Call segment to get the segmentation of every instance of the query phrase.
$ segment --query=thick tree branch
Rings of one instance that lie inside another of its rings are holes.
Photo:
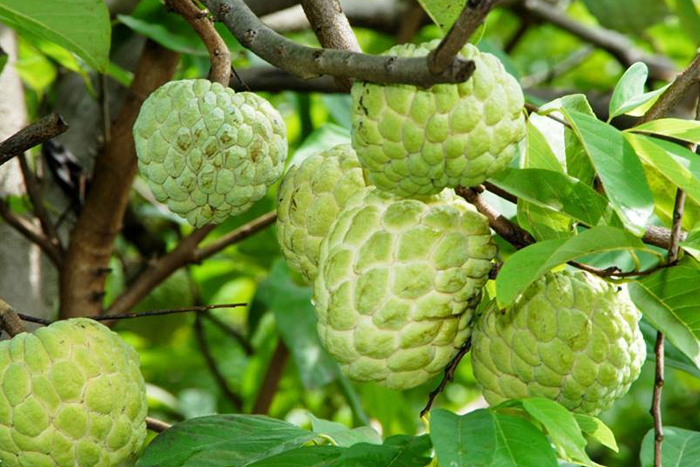
[[[444,71],[454,59],[467,42],[472,35],[482,23],[491,9],[500,1],[498,0],[467,0],[458,18],[447,33],[443,38],[437,48],[430,52],[428,58],[429,68],[432,73],[440,73]]]
[[[242,0],[202,0],[215,15],[215,18],[223,22],[239,41],[244,46],[271,64],[303,78],[311,78],[324,75],[346,78],[354,78],[364,81],[384,83],[404,83],[427,87],[440,83],[451,83],[462,82],[468,79],[474,71],[474,62],[455,58],[442,74],[431,74],[425,58],[401,58],[393,56],[375,56],[331,49],[320,49],[300,45],[278,34],[261,22],[250,10]]]
[[[148,268],[136,278],[131,286],[111,303],[105,313],[116,314],[125,313],[143,299],[156,287],[178,269],[189,264],[196,264],[226,248],[254,234],[272,224],[276,218],[276,213],[272,212],[260,217],[223,236],[211,243],[199,249],[197,248],[200,242],[214,229],[215,225],[208,225],[196,230],[179,242],[176,248],[164,256],[152,262]]]
[[[322,47],[329,49],[347,50],[353,52],[361,52],[360,46],[347,18],[344,14],[341,6],[339,0],[302,0],[302,6],[311,25]],[[349,90],[352,84],[351,79],[338,77],[336,81],[340,88],[345,90]]]
[[[4,200],[0,200],[0,215],[5,221],[22,235],[29,241],[37,245],[47,256],[56,267],[60,269],[61,265],[62,256],[56,245],[47,238],[37,227],[24,217],[16,216],[11,210]]]
[[[210,79],[227,87],[231,74],[231,64],[230,53],[227,46],[214,27],[213,22],[209,19],[208,11],[199,9],[191,0],[165,0],[166,7],[171,9],[180,15],[189,23],[205,45],[209,53],[211,65]]]
[[[65,132],[69,128],[61,116],[55,113],[51,113],[38,121],[26,127],[4,141],[0,145],[0,166],[14,157],[23,153],[29,149],[53,138]]]
[[[0,329],[5,330],[11,338],[26,331],[21,320],[14,309],[8,304],[4,300],[0,299]]]
[[[598,27],[591,27],[578,22],[565,15],[560,9],[540,0],[523,0],[514,7],[516,11],[550,23],[578,37],[583,40],[603,49],[612,55],[627,68],[636,62],[644,62],[649,68],[649,73],[651,78],[666,81],[671,80],[677,71],[674,65],[667,57],[651,55],[636,47],[634,43],[625,36],[617,32]]]
[[[148,95],[171,78],[179,60],[178,55],[149,40],[146,44],[138,64],[133,83],[112,129],[112,138],[107,144],[104,151],[97,159],[91,188],[82,213],[71,235],[69,246],[61,274],[61,318],[101,314],[104,285],[115,238],[121,227],[122,219],[129,200],[130,189],[137,170],[137,166],[132,129],[142,103]]]
[[[637,124],[643,123],[660,118],[668,114],[678,103],[686,93],[689,88],[700,80],[700,54],[698,54],[687,68],[677,75],[676,79],[673,82],[664,92],[654,104],[639,120]]]

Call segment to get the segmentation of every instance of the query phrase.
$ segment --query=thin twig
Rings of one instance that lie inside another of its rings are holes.
[[[4,300],[0,299],[0,329],[5,330],[11,338],[26,331],[16,311],[7,303]]]
[[[430,72],[425,58],[417,57],[376,56],[331,49],[322,49],[300,45],[280,35],[262,23],[250,10],[242,0],[203,0],[218,21],[222,21],[243,46],[271,64],[303,78],[311,78],[323,75],[358,79],[363,81],[383,83],[403,83],[426,87],[441,83],[457,83],[465,81],[470,78],[474,70],[474,61],[455,58],[443,73],[435,74]]]
[[[29,241],[37,245],[47,256],[57,268],[61,268],[61,254],[54,243],[49,240],[38,227],[25,218],[15,215],[11,210],[9,206],[5,201],[0,199],[0,217],[2,218]]]
[[[472,35],[482,23],[491,9],[500,1],[498,0],[467,0],[458,18],[436,48],[428,54],[428,64],[429,68],[432,73],[441,73],[447,68],[467,42]]]
[[[572,128],[570,123],[563,119],[557,116],[551,112],[547,112],[544,116],[553,120],[559,123],[568,128]],[[540,113],[541,109],[533,104],[525,102],[525,108],[530,112]]]
[[[345,50],[355,52],[361,52],[360,46],[347,18],[344,14],[339,0],[301,0],[302,7],[322,47],[332,49]],[[341,89],[348,92],[352,84],[352,79],[337,77],[336,82]]]
[[[654,467],[662,467],[662,443],[664,438],[661,411],[661,400],[662,390],[664,383],[664,345],[665,337],[663,333],[658,331],[655,346],[656,367],[655,372],[655,382],[653,390],[652,403],[650,411],[654,421],[654,430],[655,434],[654,441]]]
[[[212,354],[207,342],[202,322],[201,315],[198,314],[195,319],[194,328],[196,338],[203,356],[213,376],[224,395],[237,410],[241,409],[243,402],[240,396],[236,394],[230,389],[226,380],[219,370],[216,362]]]
[[[236,243],[243,240],[273,224],[277,218],[275,210],[261,216],[231,232],[228,233],[200,248],[195,251],[194,256],[194,262],[200,262],[207,258]]]
[[[146,423],[147,429],[158,433],[162,433],[168,429],[173,425],[167,422],[150,417],[146,417]]]
[[[280,339],[270,360],[264,379],[262,383],[256,400],[253,409],[252,413],[257,414],[267,414],[279,387],[279,383],[283,375],[286,364],[289,358],[289,352],[284,342]]]
[[[210,79],[223,85],[227,86],[229,82],[231,73],[231,61],[229,49],[226,44],[218,33],[209,17],[207,10],[202,10],[195,5],[191,0],[165,0],[166,7],[171,9],[183,17],[191,26],[203,42],[209,53],[211,65]]]
[[[51,113],[38,121],[24,128],[7,139],[0,144],[0,166],[14,157],[23,153],[29,149],[53,138],[65,132],[69,127],[59,114]]]
[[[254,351],[251,345],[242,333],[230,326],[219,318],[211,313],[207,311],[203,316],[217,326],[240,344],[247,356],[248,355],[252,355]]]
[[[469,337],[466,342],[462,345],[457,353],[449,363],[444,371],[444,375],[440,383],[430,394],[427,402],[424,408],[420,411],[420,416],[423,417],[429,412],[437,396],[443,392],[448,383],[452,381],[456,370],[463,357],[470,351],[472,342],[471,337]]]
[[[639,119],[638,124],[644,123],[664,116],[670,112],[685,94],[689,87],[700,80],[700,54],[698,54],[686,69],[679,73],[676,78],[646,113]]]

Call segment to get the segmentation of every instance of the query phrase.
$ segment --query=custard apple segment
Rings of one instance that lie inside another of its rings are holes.
[[[476,379],[482,385],[485,399],[493,405],[510,398],[545,397],[555,400],[573,411],[595,414],[605,409],[627,392],[632,382],[637,379],[646,355],[646,347],[638,325],[641,315],[629,298],[627,291],[584,272],[549,273],[529,287],[510,310],[503,312],[492,306],[479,320],[473,333],[472,361]]]
[[[462,200],[451,194],[425,199],[400,199],[369,186],[350,199],[322,243],[314,295],[321,341],[353,380],[374,381],[391,388],[404,389],[419,385],[442,370],[470,334],[469,324],[491,268],[491,261],[496,252],[486,220]]]
[[[147,180],[156,199],[197,227],[210,223],[220,223],[230,216],[247,211],[253,203],[264,196],[268,187],[280,177],[287,154],[286,131],[281,115],[264,99],[250,92],[237,93],[216,83],[201,79],[174,81],[159,87],[144,103],[134,126],[134,136],[140,171]]]
[[[461,57],[475,61],[476,69],[469,81],[458,84],[443,84],[424,89],[409,85],[381,85],[356,81],[351,90],[353,104],[352,113],[353,124],[352,143],[362,164],[369,172],[369,179],[378,187],[403,197],[422,196],[436,194],[446,187],[469,186],[477,185],[507,166],[516,154],[518,143],[525,137],[524,100],[521,88],[515,78],[508,74],[495,56],[480,52],[474,45],[468,44],[461,50]],[[406,57],[424,57],[439,44],[438,40],[419,45],[407,44],[395,46],[385,53]]]
[[[140,373],[137,353],[105,326],[91,320],[79,318],[55,323],[32,334],[23,333],[8,341],[0,342],[0,465],[11,467],[105,467],[117,465],[139,452],[147,435],[145,420],[147,409],[144,380]]]

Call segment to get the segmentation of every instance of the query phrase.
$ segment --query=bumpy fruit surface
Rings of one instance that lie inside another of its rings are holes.
[[[308,157],[298,166],[293,166],[288,169],[280,186],[278,197],[277,235],[283,253],[290,266],[302,274],[305,279],[310,283],[315,279],[321,242],[326,235],[332,223],[349,198],[366,186],[361,166],[353,149],[349,144],[344,144]]]
[[[475,377],[482,386],[484,396],[489,403],[496,404],[506,399],[532,397],[545,397],[555,400],[571,410],[584,413],[595,414],[607,408],[618,398],[627,393],[631,384],[639,375],[646,353],[645,343],[638,326],[641,315],[630,299],[627,291],[585,272],[549,273],[531,285],[506,313],[492,306],[479,320],[473,332],[472,360]]]
[[[353,122],[352,143],[362,164],[369,172],[369,179],[378,187],[404,197],[439,193],[444,187],[474,186],[506,167],[517,152],[517,143],[525,137],[524,103],[522,91],[517,81],[505,71],[499,60],[489,53],[482,53],[474,46],[468,43],[460,53],[463,58],[473,60],[476,65],[475,73],[468,81],[458,84],[443,84],[424,89],[409,85],[379,85],[356,81],[352,88],[352,116]],[[420,45],[407,44],[395,46],[385,53],[406,57],[426,56],[440,41],[434,41]]]
[[[314,294],[320,339],[350,378],[360,381],[374,381],[393,389],[404,389],[419,385],[442,370],[470,334],[469,324],[487,278],[496,249],[486,220],[469,205],[451,193],[424,199],[401,199],[369,186],[350,199],[322,243]]]
[[[93,320],[79,318],[66,321],[60,321],[33,333],[22,333],[7,341],[0,342],[0,465],[10,467],[116,467],[141,449],[146,435],[147,402],[137,354],[116,334]]]
[[[134,126],[134,136],[140,171],[147,180],[156,200],[167,204],[169,209],[197,227],[210,223],[220,223],[230,216],[247,211],[253,203],[264,196],[268,187],[278,179],[282,172],[287,153],[286,130],[282,116],[264,99],[250,92],[237,93],[217,83],[199,79],[169,82],[158,89],[144,102]]]

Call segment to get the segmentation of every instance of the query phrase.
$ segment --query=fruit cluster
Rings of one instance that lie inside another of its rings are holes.
[[[352,144],[340,145],[306,158],[288,169],[278,190],[277,236],[286,261],[313,287],[320,340],[349,376],[357,381],[373,381],[394,389],[411,389],[439,373],[468,339],[472,338],[475,373],[490,403],[513,397],[542,396],[556,399],[571,409],[594,414],[625,393],[638,374],[646,351],[637,325],[640,315],[625,292],[585,273],[550,273],[530,287],[509,311],[491,307],[480,317],[475,315],[497,251],[486,219],[452,191],[459,186],[475,186],[509,165],[518,153],[526,131],[522,89],[496,57],[467,44],[460,55],[475,62],[476,72],[465,83],[436,85],[428,89],[407,85],[383,85],[356,81],[352,88]],[[285,127],[281,116],[267,101],[251,93],[237,93],[207,80],[185,80],[164,85],[145,102],[134,129],[139,166],[157,199],[197,227],[246,211],[281,175],[286,157]],[[396,46],[386,53],[408,57],[426,56],[439,42]]]

